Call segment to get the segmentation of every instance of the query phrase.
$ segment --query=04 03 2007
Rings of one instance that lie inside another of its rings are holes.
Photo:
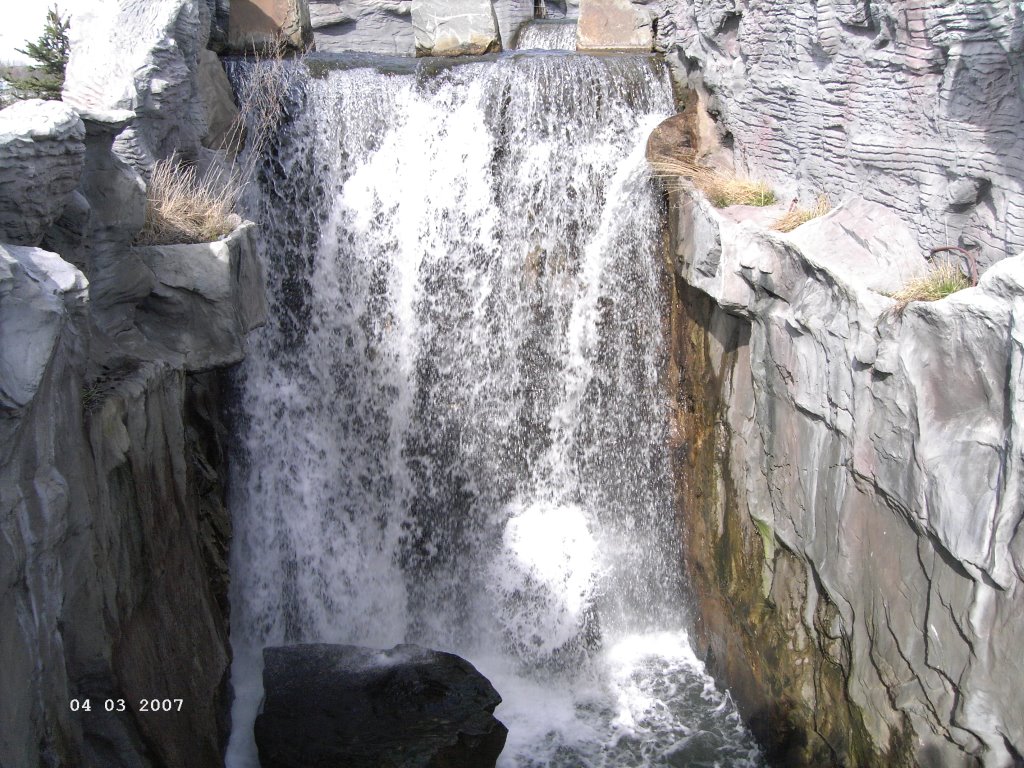
[[[140,699],[135,711],[143,713],[181,712],[184,705],[184,698],[153,698],[151,699]],[[95,706],[101,706],[105,712],[126,712],[130,704],[124,699],[118,698],[108,698],[101,701],[97,700]],[[86,698],[75,698],[70,700],[69,705],[72,712],[92,712],[94,704],[92,699]]]

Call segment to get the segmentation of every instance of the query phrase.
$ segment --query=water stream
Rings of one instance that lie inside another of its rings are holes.
[[[462,654],[490,678],[504,699],[496,714],[510,728],[501,766],[758,766],[759,757],[728,696],[717,690],[688,644],[679,576],[681,568],[666,435],[660,199],[643,160],[650,130],[675,109],[661,63],[649,57],[521,53],[456,64],[350,61],[299,69],[288,112],[251,201],[254,215],[269,223],[262,243],[272,308],[270,324],[253,335],[249,356],[238,375],[231,505],[235,526],[232,560],[235,727],[228,755],[229,768],[257,766],[251,731],[261,692],[260,650],[266,645],[320,641],[387,647],[409,641]]]

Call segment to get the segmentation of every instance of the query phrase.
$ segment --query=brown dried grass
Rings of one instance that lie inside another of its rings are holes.
[[[228,235],[240,221],[235,209],[245,187],[254,177],[266,149],[284,114],[284,97],[288,87],[287,44],[281,38],[269,51],[253,50],[255,62],[238,95],[239,112],[224,141],[227,152],[227,167],[212,163],[202,175],[192,166],[173,156],[157,162],[152,171],[148,187],[145,223],[135,242],[140,245],[210,242]]]
[[[795,207],[788,211],[772,225],[772,229],[782,232],[790,232],[805,223],[828,213],[831,209],[831,205],[826,195],[821,195],[812,208]]]
[[[157,245],[181,243],[197,243],[217,240],[229,234],[240,221],[234,211],[241,189],[237,179],[232,175],[213,172],[198,176],[194,166],[183,164],[175,156],[155,163],[148,186],[145,223],[136,240],[139,245]]]
[[[735,205],[746,205],[763,207],[774,204],[776,197],[770,187],[763,181],[749,179],[715,170],[699,164],[693,156],[682,156],[678,157],[657,157],[650,162],[654,175],[664,180],[685,179],[698,188],[717,209]]]
[[[956,292],[970,287],[970,283],[958,264],[948,261],[943,261],[931,266],[926,273],[909,281],[903,288],[887,295],[896,300],[895,312],[900,315],[911,302],[920,301],[937,301]]]

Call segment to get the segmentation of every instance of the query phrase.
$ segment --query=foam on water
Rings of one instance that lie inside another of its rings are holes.
[[[664,68],[651,58],[521,54],[444,67],[421,63],[386,72],[362,62],[313,76],[297,63],[285,120],[251,196],[252,215],[266,222],[262,243],[272,320],[255,334],[237,378],[230,505],[235,525],[232,561],[233,723],[228,766],[257,766],[251,731],[260,696],[261,648],[297,642],[339,642],[386,648],[405,641],[456,652],[478,665],[505,698],[497,714],[510,728],[503,766],[753,765],[757,755],[727,696],[717,692],[686,642],[665,398],[660,197],[643,160],[646,138],[674,106]]]

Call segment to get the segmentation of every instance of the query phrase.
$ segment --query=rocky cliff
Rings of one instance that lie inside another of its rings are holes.
[[[806,202],[825,192],[835,202],[852,193],[892,208],[913,231],[921,249],[956,244],[976,251],[984,265],[1024,250],[1024,93],[1024,7],[1012,0],[790,0],[768,3],[740,0],[661,0],[649,6],[657,16],[660,44],[679,65],[684,78],[702,94],[702,103],[715,119],[717,139],[733,151],[738,169],[767,179],[788,195]]]
[[[77,16],[65,103],[23,102],[0,112],[0,494],[0,640],[4,661],[0,673],[0,761],[2,766],[220,766],[227,711],[227,544],[231,526],[224,505],[220,369],[242,359],[245,332],[263,319],[263,289],[249,224],[217,244],[134,248],[145,208],[147,163],[174,152],[200,160],[206,120],[197,63],[212,21],[206,4],[168,0],[100,5]],[[151,712],[153,699],[171,701],[172,712]]]
[[[698,632],[713,667],[729,684],[773,758],[784,765],[1013,765],[1024,744],[1015,682],[1023,672],[1016,648],[1022,635],[1022,466],[1024,256],[1003,260],[984,275],[979,285],[935,304],[913,303],[900,313],[881,293],[914,269],[913,234],[888,209],[853,201],[787,235],[767,231],[735,209],[720,213],[700,200],[674,206],[672,237],[678,277],[674,345],[680,380],[676,435],[682,473],[680,495],[687,531],[686,554],[699,617]]]
[[[787,2],[774,4],[698,1],[654,4],[660,46],[680,62],[679,79],[691,88],[692,142],[702,154],[804,202],[823,192],[843,206],[787,236],[767,229],[781,211],[713,210],[700,195],[673,197],[671,223],[677,287],[673,324],[678,387],[676,442],[682,469],[679,493],[700,637],[714,669],[732,689],[775,762],[786,765],[1016,765],[1024,749],[1017,711],[1022,605],[1021,392],[1022,233],[1020,228],[1022,115],[1021,65],[1024,13],[1010,2]],[[912,304],[900,313],[883,294],[923,267],[931,249],[950,245],[973,251],[984,271],[979,286],[934,304]]]

